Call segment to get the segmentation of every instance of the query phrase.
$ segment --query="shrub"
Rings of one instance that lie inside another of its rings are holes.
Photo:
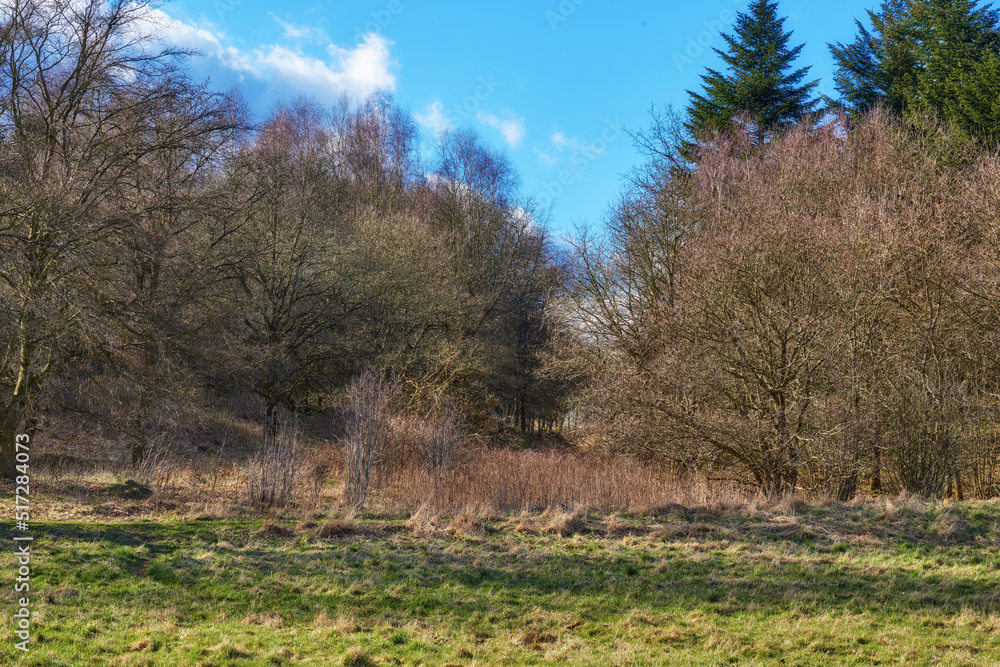
[[[370,371],[354,379],[349,388],[347,397],[349,413],[345,439],[345,456],[346,480],[345,501],[348,506],[354,508],[363,508],[373,482],[384,483],[389,477],[393,456],[390,438],[389,421],[394,411],[399,393],[399,387],[395,382],[378,378]]]

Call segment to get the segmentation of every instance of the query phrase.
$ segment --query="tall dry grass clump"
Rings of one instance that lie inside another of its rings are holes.
[[[693,476],[681,478],[659,466],[642,464],[623,458],[605,458],[563,450],[515,450],[476,448],[469,452],[464,463],[442,476],[426,466],[409,466],[397,472],[392,485],[385,489],[381,502],[388,508],[403,511],[413,511],[421,507],[453,515],[474,507],[480,513],[515,513],[525,510],[538,512],[552,508],[642,512],[673,504],[693,505],[709,503],[722,496],[746,500],[746,494],[736,485],[715,484]]]
[[[429,481],[435,486],[441,485],[448,474],[466,462],[473,447],[473,440],[459,425],[461,416],[457,408],[445,400],[423,410],[398,413],[392,420],[391,436],[399,467],[420,468],[428,472]]]

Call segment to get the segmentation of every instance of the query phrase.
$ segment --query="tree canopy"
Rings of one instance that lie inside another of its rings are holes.
[[[830,49],[836,63],[835,82],[843,106],[855,116],[882,104],[899,114],[932,113],[954,123],[967,134],[982,137],[995,137],[1000,127],[1000,36],[998,32],[998,11],[975,0],[885,0],[879,11],[869,11],[870,29],[857,21],[858,34],[853,42],[831,44]]]
[[[691,98],[686,127],[693,136],[730,127],[735,119],[742,118],[747,124],[746,130],[758,144],[764,143],[771,134],[794,123],[815,110],[819,100],[810,97],[818,81],[803,82],[810,68],[791,69],[804,46],[788,47],[792,32],[784,30],[784,18],[777,15],[777,2],[754,0],[747,13],[737,14],[733,35],[723,34],[729,50],[714,49],[727,65],[727,74],[709,68],[703,77],[704,93],[688,92]]]

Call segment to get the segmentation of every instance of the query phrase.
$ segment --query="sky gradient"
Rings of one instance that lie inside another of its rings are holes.
[[[204,53],[191,61],[195,75],[221,90],[238,84],[256,113],[263,117],[278,101],[303,93],[331,106],[344,93],[356,98],[385,90],[414,115],[425,139],[448,127],[472,126],[493,146],[508,153],[520,173],[523,191],[551,210],[549,226],[558,235],[570,233],[581,223],[598,223],[620,188],[621,176],[641,161],[628,134],[648,126],[650,105],[687,106],[687,90],[699,90],[705,67],[721,67],[713,48],[724,44],[719,31],[729,32],[737,11],[746,9],[746,0],[608,2],[604,0],[485,0],[467,1],[359,0],[329,2],[242,0],[173,0],[156,10],[162,37]],[[778,10],[794,33],[792,44],[806,44],[796,66],[811,65],[810,79],[820,79],[819,92],[833,95],[832,64],[826,43],[853,39],[855,19],[877,4],[876,0],[821,3],[810,0],[781,0]]]

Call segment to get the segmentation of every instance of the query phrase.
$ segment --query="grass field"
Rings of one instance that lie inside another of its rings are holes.
[[[873,664],[1000,665],[1000,503],[932,503],[913,499],[813,506],[788,501],[770,506],[691,508],[672,506],[640,516],[562,512],[487,517],[366,516],[323,524],[319,516],[296,520],[163,516],[129,520],[71,519],[34,523],[32,602],[34,642],[26,658],[13,649],[11,606],[5,605],[3,659],[23,665],[542,665],[868,665]],[[6,548],[0,569],[11,582],[16,564]]]

